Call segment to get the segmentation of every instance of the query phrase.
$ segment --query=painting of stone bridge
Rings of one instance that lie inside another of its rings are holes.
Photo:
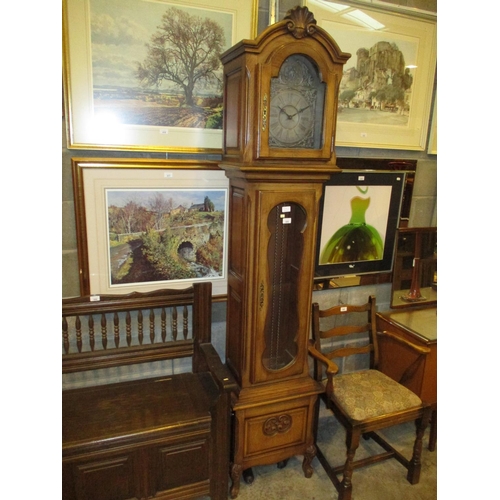
[[[108,189],[106,195],[109,253],[110,285],[117,285],[166,281],[190,281],[225,278],[224,266],[227,189]]]

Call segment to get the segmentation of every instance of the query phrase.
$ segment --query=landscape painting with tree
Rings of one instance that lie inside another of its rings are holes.
[[[109,281],[111,286],[162,281],[194,281],[198,279],[216,279],[224,276],[224,239],[226,196],[227,191],[223,189],[106,189],[106,196],[109,246]]]
[[[222,129],[222,70],[219,55],[232,45],[233,14],[162,2],[131,0],[91,0],[90,9],[93,97],[94,114],[106,121],[127,125],[198,128],[203,129]]]

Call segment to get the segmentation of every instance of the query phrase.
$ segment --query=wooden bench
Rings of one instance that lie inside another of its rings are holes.
[[[62,368],[63,374],[88,370],[128,366],[162,360],[180,360],[190,357],[189,370],[183,373],[167,373],[163,376],[66,390],[62,394],[62,479],[64,500],[112,500],[138,498],[185,499],[209,496],[213,499],[226,499],[228,494],[230,421],[230,394],[238,387],[211,343],[211,325],[212,303],[210,283],[197,283],[188,289],[101,296],[99,301],[89,297],[62,299],[63,345]]]

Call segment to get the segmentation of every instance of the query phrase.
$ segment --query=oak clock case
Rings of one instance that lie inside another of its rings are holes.
[[[254,40],[243,40],[220,56],[224,66],[224,118],[222,167],[230,181],[227,314],[226,325],[226,362],[238,382],[239,390],[232,399],[231,498],[237,498],[241,477],[252,478],[251,468],[256,465],[283,464],[292,456],[303,455],[303,473],[309,478],[313,471],[311,463],[316,453],[313,428],[318,395],[324,388],[309,375],[308,345],[319,204],[324,184],[337,170],[334,152],[334,138],[338,88],[343,66],[350,55],[342,52],[332,38],[319,27],[307,7],[297,7],[289,12],[283,21],[271,26]]]

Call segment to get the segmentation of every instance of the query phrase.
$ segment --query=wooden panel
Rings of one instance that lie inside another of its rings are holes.
[[[73,470],[76,500],[107,500],[141,498],[141,493],[134,481],[135,473],[135,467],[133,455],[120,455],[118,456],[105,458],[74,465]]]
[[[414,332],[391,320],[389,314],[377,313],[377,330],[388,331],[418,345],[430,348],[431,352],[424,358],[411,378],[403,384],[427,402],[437,405],[437,339],[433,339],[435,332],[431,332],[430,339],[426,339],[424,335]],[[379,364],[379,370],[398,381],[408,366],[417,359],[417,354],[410,349],[391,339],[381,336],[379,340],[380,359]],[[408,314],[419,314],[418,310],[408,311]],[[435,308],[426,311],[434,312]]]
[[[155,480],[155,484],[154,493],[175,488],[189,484],[193,482],[193,478],[201,482],[209,479],[209,436],[207,435],[205,439],[200,439],[192,442],[182,443],[172,446],[166,446],[158,449],[157,460],[158,465]]]
[[[241,127],[240,123],[241,119],[239,112],[241,107],[237,104],[240,102],[241,98],[242,77],[243,73],[239,67],[237,70],[226,76],[225,83],[226,90],[224,96],[226,101],[224,105],[225,111],[225,121],[224,128],[225,146],[226,150],[239,149],[241,145],[239,140]]]
[[[307,424],[308,406],[286,409],[280,412],[272,412],[269,407],[265,407],[269,413],[246,419],[245,424],[244,456],[247,457],[257,454],[280,449],[285,447],[303,444],[306,442],[307,431],[306,422]]]
[[[226,360],[228,365],[236,377],[238,384],[242,383],[241,379],[244,361],[244,336],[240,333],[244,331],[242,322],[243,306],[241,298],[230,285],[228,287],[227,324],[231,326],[232,332],[230,341],[226,338]]]
[[[244,276],[244,257],[246,253],[244,250],[246,244],[245,233],[244,200],[244,191],[232,186],[231,195],[231,207],[230,228],[229,235],[230,239],[229,246],[229,271],[240,278]]]
[[[379,369],[385,374],[389,376],[394,380],[399,381],[405,370],[415,362],[420,355],[408,347],[403,346],[392,339],[384,337],[379,338],[379,339],[379,349],[380,353],[379,362]],[[418,368],[411,378],[403,384],[420,397],[421,396],[425,362],[423,357]],[[384,330],[393,332],[393,328],[384,328]]]

